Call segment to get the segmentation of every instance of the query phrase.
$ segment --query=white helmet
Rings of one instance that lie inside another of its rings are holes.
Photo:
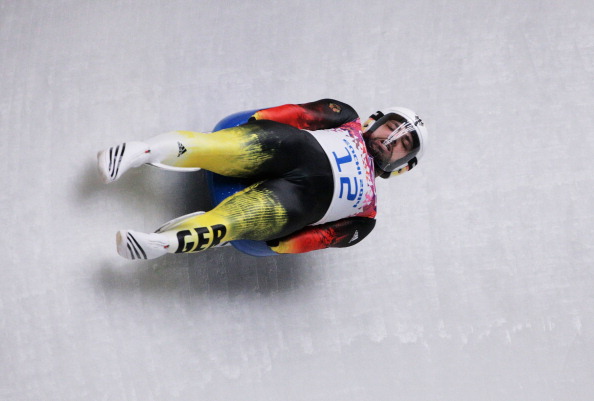
[[[376,164],[383,172],[380,177],[385,178],[401,174],[411,169],[416,166],[423,155],[427,145],[428,135],[427,130],[423,122],[415,112],[409,109],[401,107],[392,107],[381,110],[370,116],[362,127],[365,140],[379,127],[389,120],[395,120],[402,123],[384,142],[384,146],[388,144],[409,132],[413,134],[413,149],[404,157],[392,162],[383,162],[375,160]]]

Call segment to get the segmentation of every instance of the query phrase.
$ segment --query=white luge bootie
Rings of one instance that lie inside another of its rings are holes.
[[[118,254],[123,257],[130,260],[147,259],[154,259],[167,254],[170,245],[162,234],[152,233],[148,234],[129,230],[120,230],[116,236],[116,242]]]
[[[146,143],[140,142],[127,142],[107,149],[98,153],[97,158],[97,165],[100,176],[105,183],[110,183],[115,181],[121,177],[125,172],[131,168],[139,167],[143,164],[150,162],[150,148]]]

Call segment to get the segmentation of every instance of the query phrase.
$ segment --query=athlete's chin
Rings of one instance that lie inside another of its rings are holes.
[[[368,147],[368,151],[369,153],[375,160],[384,162],[386,158],[386,154],[383,147],[375,142],[371,142]]]

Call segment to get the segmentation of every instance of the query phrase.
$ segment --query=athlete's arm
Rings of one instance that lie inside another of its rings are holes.
[[[355,110],[347,104],[333,99],[324,99],[313,102],[302,104],[290,104],[261,110],[255,113],[249,120],[271,120],[294,126],[300,129],[317,130],[335,128],[352,121],[356,120],[358,116]]]
[[[279,239],[268,241],[267,242],[271,249],[277,253],[302,253],[325,248],[332,247],[342,248],[351,246],[357,244],[371,232],[376,223],[375,219],[363,217],[351,217],[332,222],[315,226],[309,226],[290,235]]]

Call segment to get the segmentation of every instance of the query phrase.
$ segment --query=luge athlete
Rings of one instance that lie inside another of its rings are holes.
[[[427,131],[421,119],[409,109],[396,107],[379,111],[371,116],[362,126],[355,110],[347,104],[330,98],[304,104],[290,104],[256,111],[246,124],[210,133],[179,131],[162,134],[142,142],[127,142],[98,153],[98,170],[106,184],[117,180],[128,170],[148,163],[177,168],[202,168],[221,175],[253,180],[252,185],[228,198],[207,213],[199,212],[176,219],[150,234],[128,230],[119,231],[116,236],[118,253],[127,259],[152,259],[168,253],[185,253],[202,251],[228,241],[245,239],[265,241],[275,253],[301,253],[329,247],[347,247],[359,242],[369,234],[375,225],[376,208],[375,177],[387,178],[411,170],[418,162],[427,144]]]

